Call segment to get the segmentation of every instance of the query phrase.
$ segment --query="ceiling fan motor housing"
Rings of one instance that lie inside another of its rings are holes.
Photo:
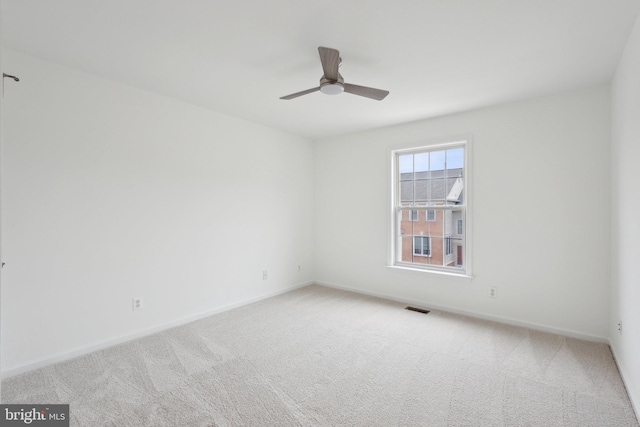
[[[344,80],[339,73],[337,81],[327,79],[326,77],[322,76],[320,80],[320,91],[325,94],[332,95],[336,95],[342,93],[344,90]]]

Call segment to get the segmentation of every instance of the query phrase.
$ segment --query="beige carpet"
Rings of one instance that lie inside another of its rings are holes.
[[[2,384],[2,403],[71,403],[72,426],[297,426],[565,426],[638,426],[608,346],[441,312],[422,314],[405,310],[402,304],[317,286],[311,286],[99,352],[5,380]]]

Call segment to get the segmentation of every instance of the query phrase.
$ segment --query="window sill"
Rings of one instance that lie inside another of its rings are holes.
[[[462,273],[457,273],[444,271],[421,269],[423,268],[416,268],[407,266],[391,265],[387,265],[387,268],[394,270],[403,271],[408,271],[420,273],[434,274],[444,276],[455,278],[470,279],[470,280],[474,278],[473,276]]]

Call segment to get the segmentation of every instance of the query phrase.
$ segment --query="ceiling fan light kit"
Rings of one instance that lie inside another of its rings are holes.
[[[320,80],[320,86],[285,96],[279,99],[289,100],[318,91],[330,95],[336,95],[345,92],[364,97],[376,100],[383,100],[389,93],[389,91],[345,83],[343,77],[339,74],[338,69],[341,64],[341,58],[338,50],[324,47],[318,47],[319,53],[324,73]]]
[[[330,80],[324,76],[320,79],[320,91],[325,94],[332,95],[336,95],[342,93],[344,90],[344,80],[340,74],[338,74],[338,78],[336,81]]]

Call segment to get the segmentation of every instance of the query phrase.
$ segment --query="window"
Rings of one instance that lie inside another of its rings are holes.
[[[413,251],[414,255],[423,256],[431,256],[431,238],[427,236],[414,236],[414,249]]]
[[[469,275],[469,251],[468,244],[469,232],[463,234],[463,223],[469,229],[468,214],[468,149],[467,141],[437,145],[414,149],[400,150],[392,152],[394,165],[393,206],[394,215],[393,226],[393,246],[391,250],[394,266],[407,267]]]

